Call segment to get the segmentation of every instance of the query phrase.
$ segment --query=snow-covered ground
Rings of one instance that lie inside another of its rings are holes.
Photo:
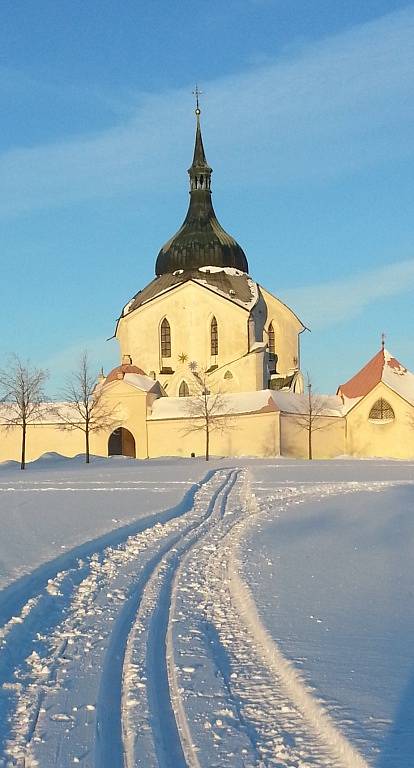
[[[128,534],[127,525],[134,525],[142,519],[151,518],[163,511],[176,515],[186,506],[186,494],[194,494],[196,484],[206,475],[205,462],[196,459],[191,462],[167,459],[150,462],[141,462],[121,457],[108,459],[94,458],[90,465],[86,466],[82,457],[69,460],[52,453],[31,464],[23,473],[16,462],[0,463],[0,516],[1,528],[0,551],[0,587],[44,562],[56,557],[118,528],[121,541]]]
[[[168,768],[245,768],[249,766],[283,768],[407,768],[412,765],[414,692],[410,655],[414,625],[414,588],[411,575],[414,550],[414,464],[405,462],[357,461],[306,462],[285,460],[163,460],[145,462],[97,459],[87,468],[79,461],[46,457],[21,472],[12,464],[0,468],[0,766],[109,768],[142,766]]]
[[[280,507],[275,518],[278,493],[268,472],[256,472],[253,486],[261,512],[251,526],[239,550],[242,576],[249,584],[260,618],[285,658],[289,659],[340,731],[355,745],[368,764],[381,768],[396,768],[413,764],[414,665],[412,653],[412,639],[414,635],[414,587],[412,567],[414,551],[414,465],[407,465],[397,481],[393,466],[393,482],[388,484],[390,465],[386,462],[371,462],[370,467],[382,481],[367,482],[367,490],[355,492],[349,485],[333,496],[330,485],[310,500],[292,498],[291,502]]]

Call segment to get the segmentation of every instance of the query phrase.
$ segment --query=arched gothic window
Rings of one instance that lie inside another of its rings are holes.
[[[375,402],[370,411],[369,415],[369,419],[379,421],[389,421],[394,419],[395,415],[393,410],[391,406],[387,401],[381,398]]]
[[[275,355],[276,350],[275,349],[275,333],[273,325],[273,323],[270,323],[268,330],[268,344],[269,354]]]
[[[213,316],[211,323],[210,329],[211,351],[211,356],[218,356],[218,326],[216,318]]]
[[[179,390],[179,397],[188,397],[190,393],[189,392],[189,388],[187,383],[183,380],[180,385]]]
[[[161,350],[161,358],[167,358],[171,357],[171,332],[170,325],[167,319],[165,317],[161,324],[160,334]]]

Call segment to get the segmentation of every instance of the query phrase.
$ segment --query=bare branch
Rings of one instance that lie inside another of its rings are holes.
[[[229,407],[225,398],[222,393],[218,391],[211,393],[209,388],[210,384],[206,369],[194,369],[194,362],[190,368],[193,378],[193,384],[190,390],[190,394],[185,405],[185,411],[190,420],[188,425],[182,429],[184,435],[199,432],[205,432],[205,458],[209,461],[210,434],[215,431],[224,432],[234,427],[234,415]]]
[[[303,412],[294,414],[294,420],[299,429],[307,432],[308,438],[308,457],[311,461],[313,457],[313,443],[312,438],[314,432],[324,429],[329,425],[326,419],[326,411],[328,406],[327,399],[319,395],[312,394],[312,381],[309,373],[307,373],[306,382],[307,396],[304,405]]]
[[[1,414],[2,427],[7,430],[17,426],[22,429],[22,437],[21,468],[25,469],[26,438],[27,426],[39,420],[45,413],[45,402],[44,386],[48,376],[47,371],[33,367],[27,360],[26,364],[15,354],[7,368],[0,370],[0,402],[4,404]]]
[[[87,351],[84,351],[80,358],[78,368],[70,377],[63,391],[64,403],[56,407],[55,412],[60,421],[59,428],[63,430],[71,430],[78,429],[85,434],[85,449],[86,462],[89,463],[89,437],[91,433],[109,430],[120,425],[116,415],[117,405],[110,405],[103,395],[103,390],[96,383],[96,377],[92,374]]]

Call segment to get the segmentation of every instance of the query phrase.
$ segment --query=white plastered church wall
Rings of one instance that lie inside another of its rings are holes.
[[[226,391],[246,391],[266,388],[268,383],[265,358],[268,326],[272,320],[275,329],[278,360],[278,372],[285,375],[298,365],[299,347],[298,334],[305,328],[294,313],[275,297],[262,288],[262,317],[256,316],[255,320],[254,339],[249,328],[250,313],[246,308],[206,287],[192,281],[188,281],[152,299],[119,319],[116,335],[121,347],[121,355],[130,355],[133,361],[148,373],[153,371],[170,396],[177,396],[181,381],[186,379],[189,363],[196,362],[199,368],[206,369],[217,365],[217,371],[211,373],[212,384]],[[160,328],[163,318],[168,320],[171,333],[171,358],[161,357]],[[214,316],[217,322],[218,332],[218,355],[211,355],[211,321]],[[170,367],[174,373],[169,375],[160,373],[164,367]],[[227,371],[232,374],[232,378],[223,379]],[[186,356],[184,363],[180,359],[181,354]]]
[[[414,458],[414,406],[381,381],[374,388],[357,402],[346,414],[346,454],[357,457],[390,457],[402,459]],[[394,412],[394,420],[376,420],[370,419],[370,413],[373,406],[382,397],[392,408]]]
[[[291,309],[280,300],[260,285],[260,291],[262,294],[266,306],[267,314],[264,326],[264,340],[267,345],[268,341],[268,330],[271,322],[275,333],[275,350],[278,357],[277,366],[277,371],[282,375],[286,375],[300,366],[300,333],[306,328]]]
[[[167,385],[167,395],[177,396],[180,382],[189,372],[188,364],[195,361],[201,370],[217,364],[223,377],[225,372],[235,367],[233,379],[227,381],[226,391],[244,391],[257,388],[257,358],[249,356],[248,326],[249,312],[243,307],[197,283],[188,281],[155,298],[120,319],[116,334],[123,354],[130,354],[133,361],[147,372],[153,371],[163,386]],[[160,325],[164,316],[168,320],[171,331],[171,358],[161,358],[160,337]],[[210,329],[213,315],[216,319],[218,328],[218,355],[212,355]],[[163,375],[160,371],[168,365],[175,373]],[[180,355],[186,355],[185,365],[180,362]]]

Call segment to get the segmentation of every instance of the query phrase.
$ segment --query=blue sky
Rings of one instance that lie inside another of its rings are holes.
[[[237,238],[247,254],[252,276],[292,307],[311,331],[302,335],[302,368],[309,371],[318,390],[333,391],[379,349],[381,331],[387,334],[387,346],[407,367],[414,369],[413,301],[414,281],[413,170],[414,148],[414,4],[387,0],[241,0],[122,1],[2,0],[0,12],[0,238],[2,275],[0,366],[15,352],[51,370],[50,394],[56,394],[84,348],[89,348],[94,364],[109,368],[118,361],[117,343],[110,340],[119,312],[130,297],[152,279],[158,249],[181,225],[188,203],[187,169],[192,156],[194,125],[192,89],[197,81],[202,89],[203,133],[207,156],[213,168],[213,200],[221,224]]]

